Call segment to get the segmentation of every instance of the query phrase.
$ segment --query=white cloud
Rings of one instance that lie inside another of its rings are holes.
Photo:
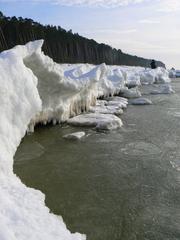
[[[108,34],[106,35],[115,34],[129,34],[137,32],[137,29],[128,29],[122,30],[106,29],[94,29],[96,30],[82,31],[83,34]]]
[[[143,19],[139,21],[139,23],[146,24],[157,24],[161,22],[157,20],[155,20],[147,19]]]
[[[2,2],[22,2],[41,3],[47,3],[60,5],[69,6],[79,6],[98,7],[102,7],[109,8],[120,7],[138,4],[147,2],[151,3],[152,6],[156,6],[157,11],[166,12],[171,12],[180,11],[180,0],[152,0],[154,1],[148,0],[0,0],[0,4]]]
[[[126,6],[130,4],[134,4],[141,3],[147,0],[56,0],[56,2],[61,4],[68,5],[81,5],[96,6],[109,7]]]
[[[107,8],[123,6],[127,6],[131,4],[135,4],[142,3],[150,0],[31,0],[32,3],[39,2],[45,2],[59,5],[72,6],[83,6],[100,7],[107,7]],[[27,0],[0,0],[0,2],[27,2]]]
[[[158,10],[158,11],[165,12],[173,12],[180,11],[180,0],[160,0],[160,6]]]

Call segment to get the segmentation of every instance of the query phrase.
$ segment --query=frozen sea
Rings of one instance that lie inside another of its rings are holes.
[[[180,79],[174,79],[172,85],[177,93],[170,95],[149,95],[150,87],[143,87],[144,96],[152,100],[153,105],[143,106],[134,106],[130,105],[121,118],[124,124],[122,128],[114,131],[106,132],[98,132],[89,128],[78,128],[66,126],[60,126],[37,128],[34,134],[28,135],[24,138],[15,156],[14,171],[26,185],[40,190],[46,194],[46,204],[53,212],[62,216],[69,229],[73,232],[79,232],[87,234],[87,240],[180,240],[180,234]],[[71,141],[62,137],[65,135],[77,131],[85,131],[87,136],[78,141]]]

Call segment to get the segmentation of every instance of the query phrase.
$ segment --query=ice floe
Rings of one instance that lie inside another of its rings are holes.
[[[112,114],[108,114],[92,113],[87,113],[89,114],[85,114],[79,115],[68,120],[67,119],[67,123],[74,126],[93,127],[94,127],[99,130],[111,130],[119,128],[122,126],[122,122],[120,118]]]
[[[127,108],[128,102],[128,100],[127,99],[122,97],[116,97],[118,96],[114,97],[107,98],[107,105],[110,106],[116,106],[123,109],[126,108]]]
[[[129,100],[129,104],[136,105],[151,105],[152,103],[152,101],[146,98],[135,98],[137,99],[133,99]]]
[[[90,107],[89,112],[96,113],[106,114],[110,114],[121,115],[123,113],[123,109],[117,106],[113,106],[113,105],[111,106],[104,105],[100,106],[94,106]]]
[[[63,138],[65,138],[71,140],[79,140],[83,137],[85,136],[85,132],[81,132],[83,131],[79,132],[76,132],[64,135]]]

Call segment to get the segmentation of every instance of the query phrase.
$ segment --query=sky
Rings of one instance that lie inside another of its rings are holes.
[[[155,59],[163,61],[168,68],[174,67],[180,69],[180,0],[0,0],[0,11],[2,11],[5,16],[20,16],[30,18],[43,24],[47,24],[58,25],[68,30],[72,29],[73,33],[78,33],[88,38],[93,39],[100,43],[106,43],[127,53],[151,59]]]

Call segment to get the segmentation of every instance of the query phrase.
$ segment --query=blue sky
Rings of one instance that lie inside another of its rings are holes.
[[[180,0],[95,0],[13,0],[0,0],[0,9],[6,16],[19,16],[31,18],[44,24],[48,24],[59,25],[67,30],[71,29],[75,32],[87,37],[92,38],[99,42],[103,42],[120,49],[124,52],[148,58],[153,58],[161,60],[166,63],[167,67],[173,67],[180,68]]]

